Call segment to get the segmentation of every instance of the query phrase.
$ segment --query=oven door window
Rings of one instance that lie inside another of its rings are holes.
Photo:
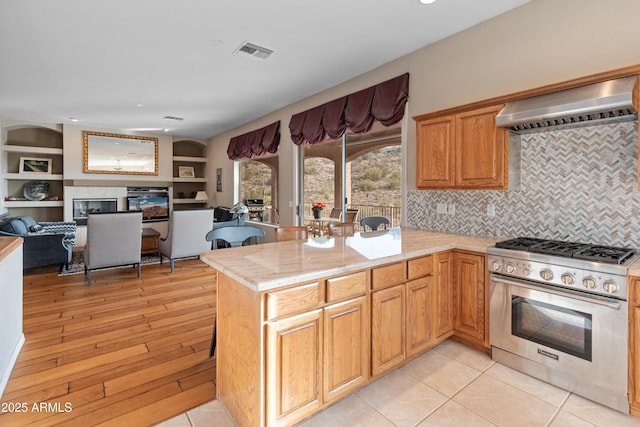
[[[592,361],[592,316],[589,314],[518,296],[512,296],[512,334],[526,340],[534,342],[580,358],[588,361]]]

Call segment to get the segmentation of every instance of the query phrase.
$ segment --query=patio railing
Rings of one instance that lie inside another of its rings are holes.
[[[372,205],[350,204],[346,208],[353,209],[358,209],[358,215],[356,219],[357,229],[359,229],[359,222],[362,217],[371,216],[384,216],[390,219],[391,227],[399,227],[401,223],[401,207]],[[305,202],[304,206],[305,212],[311,212],[311,202]],[[327,207],[329,213],[332,207]]]

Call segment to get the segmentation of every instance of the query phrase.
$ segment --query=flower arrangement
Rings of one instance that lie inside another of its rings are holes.
[[[322,211],[327,205],[325,203],[321,202],[316,202],[312,204],[312,210],[314,217],[314,218],[319,219]]]
[[[312,204],[312,210],[314,211],[318,211],[322,210],[327,206],[325,203],[321,202],[316,202]]]

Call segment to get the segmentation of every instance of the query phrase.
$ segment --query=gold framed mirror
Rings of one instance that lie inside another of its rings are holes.
[[[83,131],[84,173],[120,174],[133,175],[158,175],[158,138],[132,135],[124,135],[100,132]]]

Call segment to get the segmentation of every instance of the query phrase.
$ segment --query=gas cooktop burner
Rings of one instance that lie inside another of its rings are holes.
[[[521,237],[496,243],[495,248],[512,249],[563,257],[617,264],[622,264],[628,259],[633,256],[635,252],[631,248],[603,246],[572,242],[558,241],[524,237]]]

